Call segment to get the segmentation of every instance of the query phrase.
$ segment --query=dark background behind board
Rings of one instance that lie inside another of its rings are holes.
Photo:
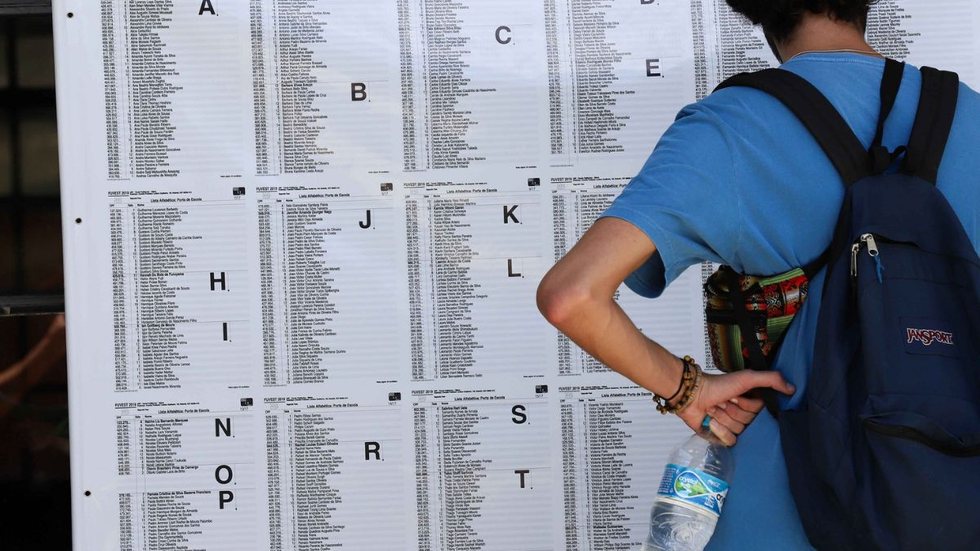
[[[0,304],[0,451],[0,550],[71,549],[70,524],[67,392],[63,321],[59,314],[4,316],[5,307],[13,305],[14,312],[58,310],[63,284],[53,49],[49,1],[0,1]],[[24,295],[48,295],[25,299]]]

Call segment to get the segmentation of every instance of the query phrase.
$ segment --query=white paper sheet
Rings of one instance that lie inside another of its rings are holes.
[[[579,550],[639,548],[666,454],[689,432],[677,419],[656,415],[648,394],[592,359],[547,324],[535,308],[535,286],[549,267],[568,250],[636,172],[679,108],[706,95],[727,76],[775,63],[762,36],[719,0],[350,0],[54,0],[68,313],[74,545],[78,549],[258,549]],[[964,82],[977,84],[980,8],[974,0],[882,0],[869,21],[869,40],[891,56],[958,70]],[[707,366],[700,287],[707,268],[693,267],[654,302],[621,288],[616,298],[644,332],[678,354],[690,354]]]

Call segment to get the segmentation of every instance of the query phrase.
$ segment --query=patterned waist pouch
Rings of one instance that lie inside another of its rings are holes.
[[[810,278],[804,268],[797,268],[774,276],[764,277],[741,275],[728,266],[721,266],[704,284],[707,330],[712,358],[716,367],[727,373],[747,368],[758,369],[769,369],[787,328],[806,300]]]

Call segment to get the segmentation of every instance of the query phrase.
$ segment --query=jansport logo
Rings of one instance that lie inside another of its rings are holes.
[[[931,329],[927,329],[907,328],[907,345],[917,341],[921,342],[925,346],[929,346],[935,342],[946,345],[954,345],[953,334],[949,332]]]

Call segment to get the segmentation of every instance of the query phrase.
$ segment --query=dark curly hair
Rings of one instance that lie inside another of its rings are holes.
[[[727,4],[736,12],[745,16],[754,24],[761,24],[764,31],[775,40],[784,41],[791,35],[800,22],[805,11],[816,13],[826,13],[835,19],[855,24],[861,29],[865,28],[869,7],[878,0],[726,0]]]

